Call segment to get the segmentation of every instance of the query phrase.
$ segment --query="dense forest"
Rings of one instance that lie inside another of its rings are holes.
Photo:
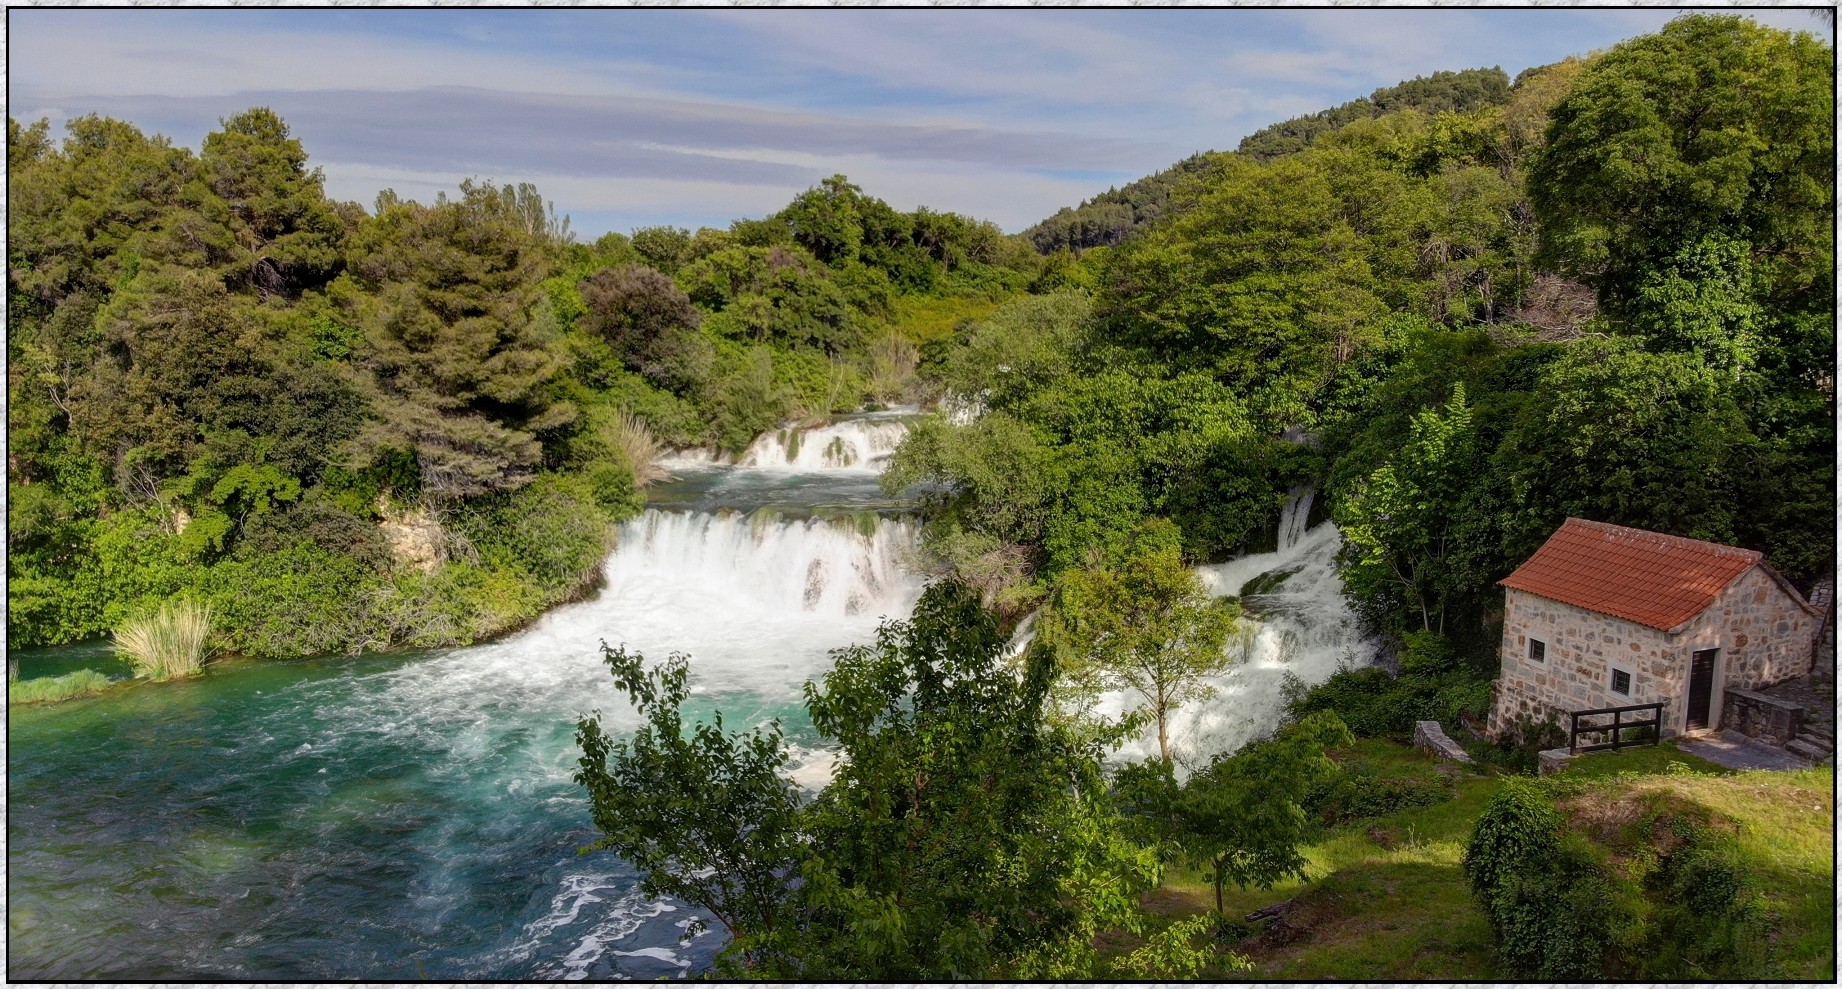
[[[54,144],[44,124],[9,123],[9,640],[15,647],[97,636],[163,599],[186,593],[211,603],[227,647],[265,657],[467,642],[513,627],[586,587],[607,547],[611,522],[637,511],[660,444],[739,450],[765,429],[895,398],[912,385],[918,333],[1026,290],[1044,264],[990,224],[924,209],[902,214],[837,177],[803,194],[777,215],[719,230],[645,229],[580,245],[533,187],[472,182],[426,206],[383,191],[372,210],[328,200],[303,148],[274,113],[260,107],[224,120],[196,155],[120,121],[83,116]]]
[[[1201,868],[1216,892],[1302,874],[1307,795],[1326,802],[1327,746],[1483,716],[1496,667],[1502,579],[1570,515],[1760,549],[1800,589],[1834,572],[1834,76],[1831,46],[1734,17],[1690,16],[1604,52],[1522,72],[1442,72],[1249,135],[1236,153],[1205,153],[1015,234],[951,213],[897,210],[836,175],[771,215],[718,230],[645,229],[579,244],[534,187],[472,181],[426,205],[383,192],[371,208],[332,201],[282,120],[261,107],[226,119],[196,153],[99,116],[71,120],[64,138],[9,120],[8,642],[13,648],[96,637],[176,596],[211,602],[225,647],[271,657],[470,642],[514,627],[591,587],[615,522],[639,511],[662,447],[740,449],[776,426],[899,401],[927,407],[882,476],[885,489],[923,494],[922,562],[935,579],[911,620],[893,622],[805,692],[813,725],[846,754],[833,785],[803,804],[775,774],[785,760],[778,724],[738,734],[682,724],[683,660],[650,671],[620,649],[606,660],[647,725],[630,740],[581,724],[582,774],[605,842],[648,876],[644,889],[708,907],[729,930],[735,971],[796,978],[1185,977],[1221,960],[1199,923],[1149,929],[1134,899],[1173,861]],[[1179,777],[1166,757],[1106,774],[1106,747],[1183,699],[1236,617],[1203,595],[1189,567],[1272,546],[1287,493],[1308,484],[1346,541],[1338,565],[1350,600],[1396,661],[1299,691],[1275,736]],[[1506,976],[1587,979],[1640,971],[1666,978],[1742,971],[1686,925],[1614,945],[1592,933],[1504,958]],[[1483,897],[1518,869],[1516,827],[1558,828],[1520,789],[1503,798],[1468,867]],[[1135,664],[1151,668],[1159,703],[1111,727],[1069,716],[1064,701],[1124,681]],[[1638,943],[1685,951],[1701,968],[1644,968]],[[1098,932],[1143,933],[1129,957],[1097,962]],[[1008,658],[1008,633],[1034,613],[1036,647]],[[1573,873],[1540,878],[1556,897],[1591,894]],[[1497,905],[1505,938],[1518,932],[1513,891]],[[1532,758],[1505,739],[1503,765]]]

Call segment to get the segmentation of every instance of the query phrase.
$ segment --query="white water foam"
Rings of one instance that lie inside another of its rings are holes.
[[[1283,687],[1288,673],[1308,686],[1321,683],[1341,668],[1371,665],[1378,647],[1363,635],[1344,596],[1334,560],[1342,543],[1341,533],[1328,521],[1306,531],[1302,524],[1309,511],[1310,489],[1296,490],[1282,513],[1281,549],[1197,569],[1210,594],[1237,597],[1249,580],[1272,571],[1292,571],[1276,589],[1243,601],[1255,614],[1245,614],[1227,648],[1236,665],[1208,681],[1217,693],[1207,700],[1187,703],[1173,712],[1169,728],[1173,758],[1182,766],[1199,768],[1216,754],[1230,753],[1269,734],[1280,723],[1284,705]],[[1158,755],[1155,726],[1150,726],[1145,734],[1121,747],[1115,758],[1132,761]],[[1118,691],[1103,695],[1096,709],[1111,718],[1144,702],[1136,694]]]
[[[842,420],[821,427],[784,429],[760,435],[737,462],[739,466],[804,471],[848,469],[875,471],[908,433],[905,423],[890,415]]]

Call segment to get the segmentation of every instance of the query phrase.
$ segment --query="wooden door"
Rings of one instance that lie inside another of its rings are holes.
[[[1692,657],[1685,729],[1690,730],[1704,729],[1710,727],[1709,723],[1713,686],[1715,660],[1718,650],[1708,649],[1694,652]]]

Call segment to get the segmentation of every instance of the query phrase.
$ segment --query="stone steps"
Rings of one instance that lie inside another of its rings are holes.
[[[1806,735],[1800,735],[1784,746],[1786,751],[1815,763],[1820,762],[1834,754],[1833,744],[1826,746],[1811,739]]]

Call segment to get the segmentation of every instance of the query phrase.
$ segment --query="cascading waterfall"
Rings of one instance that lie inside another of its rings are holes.
[[[792,750],[788,773],[807,790],[824,786],[835,760],[805,718],[800,686],[829,669],[833,648],[871,641],[881,618],[907,616],[923,586],[903,565],[918,536],[904,497],[879,491],[875,465],[903,431],[902,412],[849,418],[786,442],[768,436],[753,446],[755,467],[696,462],[650,490],[652,507],[621,527],[598,594],[555,610],[518,634],[478,646],[406,655],[323,657],[292,663],[227,663],[190,682],[132,688],[48,709],[14,711],[9,728],[9,975],[42,979],[535,979],[685,976],[708,963],[721,939],[709,934],[681,942],[693,910],[640,896],[632,868],[611,856],[577,854],[595,835],[575,771],[574,718],[600,709],[611,732],[631,728],[635,716],[601,665],[598,644],[623,645],[657,662],[676,651],[691,656],[690,720],[720,709],[732,729],[779,719]],[[1251,577],[1290,571],[1283,581],[1249,596],[1245,662],[1220,680],[1220,695],[1177,712],[1174,741],[1188,760],[1235,748],[1276,724],[1284,673],[1315,683],[1341,663],[1368,660],[1338,591],[1334,526],[1304,531],[1310,494],[1304,491],[1283,512],[1280,549],[1202,571],[1215,593],[1238,594]],[[1034,627],[1026,621],[1011,645],[1020,651]],[[1143,741],[1120,757],[1147,755]]]
[[[222,663],[194,681],[112,692],[96,699],[14,714],[10,728],[9,975],[48,979],[446,979],[680,978],[708,964],[722,938],[709,933],[682,941],[695,912],[683,904],[641,897],[632,868],[610,855],[578,854],[595,836],[582,789],[573,782],[575,717],[597,709],[613,733],[632,728],[636,717],[602,666],[599,644],[623,645],[658,663],[675,651],[690,655],[689,721],[720,710],[732,730],[779,719],[791,749],[787,773],[807,790],[824,786],[834,761],[806,719],[800,688],[831,668],[831,649],[871,641],[881,619],[907,617],[922,583],[902,567],[918,531],[901,498],[879,492],[874,463],[789,455],[775,469],[696,463],[650,490],[654,506],[621,527],[598,594],[554,610],[520,633],[472,648],[275,663]],[[887,415],[837,424],[829,437],[872,457],[900,437],[900,419]]]
[[[1334,561],[1343,541],[1337,527],[1327,522],[1305,530],[1314,490],[1295,487],[1281,514],[1279,549],[1198,569],[1210,594],[1241,597],[1244,612],[1239,631],[1226,646],[1236,665],[1210,681],[1216,695],[1201,702],[1193,701],[1175,710],[1170,727],[1173,753],[1179,764],[1199,767],[1217,753],[1229,753],[1270,733],[1280,723],[1285,699],[1283,690],[1288,674],[1308,686],[1321,683],[1342,667],[1368,666],[1374,659],[1376,644],[1364,638],[1344,597]],[[1157,755],[1155,727],[1120,749],[1115,758],[1132,761]],[[1117,691],[1100,699],[1101,711],[1114,716],[1142,700]]]
[[[1277,538],[1277,551],[1282,555],[1298,544],[1305,535],[1315,493],[1315,488],[1309,485],[1292,487],[1288,493],[1288,499],[1282,509]]]
[[[759,436],[738,461],[739,466],[809,471],[831,469],[853,469],[876,470],[906,435],[907,427],[899,418],[847,418],[824,426],[802,429],[782,429]]]

